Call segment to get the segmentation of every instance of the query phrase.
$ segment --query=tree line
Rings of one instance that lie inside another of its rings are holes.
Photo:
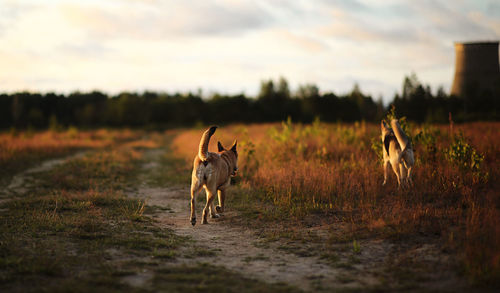
[[[404,79],[401,95],[396,94],[391,104],[385,108],[380,97],[376,102],[371,96],[364,94],[357,84],[348,94],[338,95],[332,92],[321,93],[318,87],[313,84],[302,85],[294,92],[290,91],[288,83],[283,77],[276,81],[266,80],[261,82],[259,94],[255,97],[248,97],[243,94],[231,95],[214,94],[204,98],[201,93],[161,93],[146,91],[142,93],[125,92],[112,96],[96,91],[86,93],[76,92],[68,94],[22,92],[9,94],[0,94],[0,128],[24,128],[28,127],[41,128],[62,126],[95,127],[109,126],[114,127],[150,127],[157,128],[183,126],[190,126],[198,124],[222,124],[238,122],[246,123],[284,121],[289,117],[294,121],[308,123],[318,118],[322,121],[332,122],[337,121],[349,122],[362,120],[376,122],[382,118],[389,107],[395,105],[398,114],[416,122],[447,122],[450,112],[456,121],[485,120],[499,120],[498,114],[500,95],[496,92],[482,93],[468,98],[448,96],[441,88],[434,95],[429,87],[420,83],[414,73]]]

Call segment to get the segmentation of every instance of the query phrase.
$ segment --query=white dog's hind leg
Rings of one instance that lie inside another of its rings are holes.
[[[413,185],[412,178],[411,180],[411,175],[412,167],[410,166],[408,167],[407,168],[407,180],[410,185]]]
[[[400,177],[400,173],[398,164],[395,164],[391,163],[392,168],[397,178],[398,184],[399,187],[401,184]]]
[[[386,184],[387,180],[387,176],[389,165],[389,161],[385,160],[387,161],[384,161],[383,165],[384,173],[384,180],[382,185],[384,186]]]
[[[413,152],[412,150],[408,150],[406,153],[403,161],[405,166],[407,170],[407,181],[409,184],[413,184],[411,177],[412,169],[414,165],[414,159]]]
[[[406,187],[407,184],[406,169],[403,163],[401,163],[399,164],[400,174],[400,179],[403,185],[403,187]]]

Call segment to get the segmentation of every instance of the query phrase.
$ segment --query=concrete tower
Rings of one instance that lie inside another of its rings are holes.
[[[466,43],[455,43],[455,52],[456,56],[454,81],[451,90],[451,94],[464,97],[471,94],[475,94],[487,90],[493,90],[500,85],[499,45],[499,42],[468,42]]]

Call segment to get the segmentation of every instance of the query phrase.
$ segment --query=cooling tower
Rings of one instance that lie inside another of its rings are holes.
[[[464,97],[474,95],[489,90],[493,91],[495,88],[500,86],[499,42],[468,42],[466,43],[455,43],[455,51],[456,55],[454,80],[452,85],[451,94]]]

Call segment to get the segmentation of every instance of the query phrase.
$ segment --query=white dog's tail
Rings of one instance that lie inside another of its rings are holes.
[[[217,126],[213,126],[211,127],[205,131],[200,141],[199,148],[198,156],[202,161],[206,161],[208,157],[208,147],[211,136],[216,132]]]
[[[404,152],[407,148],[411,148],[411,142],[410,142],[408,137],[401,128],[401,127],[397,119],[394,119],[390,122],[397,140],[401,148],[402,152]]]

